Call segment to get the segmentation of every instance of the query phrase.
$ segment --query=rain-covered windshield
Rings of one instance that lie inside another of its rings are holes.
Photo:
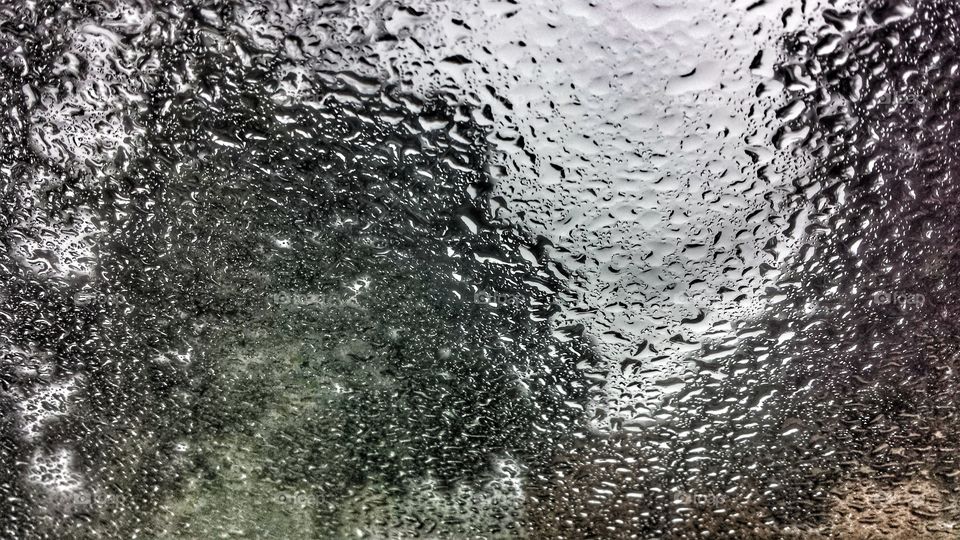
[[[673,538],[953,538],[960,532],[960,373],[960,166],[956,150],[960,104],[960,7],[951,0],[469,0],[0,0],[0,539]]]

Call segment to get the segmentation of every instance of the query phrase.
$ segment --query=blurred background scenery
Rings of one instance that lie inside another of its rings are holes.
[[[960,531],[960,124],[960,6],[951,0],[442,0],[0,0],[0,539],[415,538],[485,539],[688,538],[956,538]]]

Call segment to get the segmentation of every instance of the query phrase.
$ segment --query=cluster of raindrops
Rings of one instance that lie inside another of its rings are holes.
[[[27,13],[6,12],[9,122],[4,125],[3,181],[7,214],[4,271],[4,463],[3,535],[20,538],[151,534],[194,538],[235,534],[275,534],[274,525],[299,538],[367,528],[364,492],[405,512],[429,511],[480,497],[488,500],[464,526],[442,519],[437,532],[515,528],[520,467],[536,468],[556,439],[573,430],[584,409],[577,365],[592,357],[580,329],[550,323],[564,276],[544,259],[544,246],[521,230],[489,219],[484,133],[463,105],[441,94],[417,97],[356,72],[300,71],[292,47],[264,47],[268,33],[232,27],[264,13],[229,5],[91,5],[84,11],[44,4]],[[344,5],[319,8],[316,17],[336,21]],[[302,493],[311,505],[288,505],[291,493]]]
[[[956,519],[958,277],[955,142],[957,9],[948,1],[738,1],[722,7],[706,1],[289,1],[139,0],[0,2],[0,228],[0,501],[0,538],[336,538],[340,537],[539,538],[850,537],[861,534],[949,537]]]

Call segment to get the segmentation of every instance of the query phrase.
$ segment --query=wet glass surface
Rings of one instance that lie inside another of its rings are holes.
[[[960,298],[958,140],[960,8],[951,1],[702,0],[250,1],[0,2],[0,227],[0,538],[291,538],[955,538],[958,533]]]

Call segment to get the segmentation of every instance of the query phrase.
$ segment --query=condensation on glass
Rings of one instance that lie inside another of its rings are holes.
[[[958,11],[951,1],[701,0],[251,1],[0,2],[0,227],[0,538],[955,538],[958,502],[958,201]]]

